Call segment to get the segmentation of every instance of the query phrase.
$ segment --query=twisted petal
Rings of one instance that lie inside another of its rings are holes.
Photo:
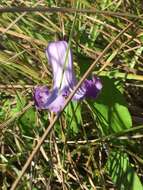
[[[48,61],[52,68],[53,74],[53,88],[56,88],[62,91],[68,88],[73,88],[75,84],[75,76],[73,70],[73,65],[72,54],[71,49],[68,49],[68,45],[66,41],[59,41],[55,42],[50,42],[46,50],[46,54],[48,59]]]
[[[47,87],[45,86],[38,86],[40,87],[36,87],[34,91],[34,98],[35,104],[38,109],[46,109],[46,105],[49,97],[49,91]]]
[[[57,90],[56,89],[51,92],[49,92],[48,88],[45,86],[40,86],[42,87],[37,87],[35,88],[34,97],[35,104],[38,110],[39,109],[48,109],[53,112],[57,113],[60,112],[64,105],[65,99],[65,97],[61,94],[59,95]]]
[[[91,80],[86,79],[81,86],[77,91],[74,96],[73,99],[74,100],[79,100],[85,98],[91,98],[95,99],[98,95],[100,92],[102,88],[102,84],[100,79],[98,77],[94,76]]]
[[[61,94],[57,96],[56,99],[55,98],[53,102],[51,102],[51,103],[48,108],[49,108],[49,110],[55,113],[59,113],[63,108],[65,101],[65,97]]]
[[[91,79],[93,80],[87,80],[87,78],[84,82],[84,84],[86,91],[85,96],[88,98],[94,98],[95,99],[100,92],[102,88],[102,84],[100,79],[97,77],[95,76]]]

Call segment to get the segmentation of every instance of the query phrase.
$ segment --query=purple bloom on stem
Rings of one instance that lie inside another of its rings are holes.
[[[72,54],[71,49],[68,48],[68,45],[66,41],[59,41],[55,42],[50,42],[46,50],[46,54],[48,59],[49,64],[52,68],[53,74],[53,90],[49,91],[47,87],[46,86],[38,87],[35,88],[34,96],[35,104],[38,109],[48,109],[53,112],[57,113],[61,111],[64,105],[65,101],[66,98],[76,85],[76,80],[75,75],[73,69],[73,65]],[[98,77],[94,76],[91,80],[85,80],[81,86],[77,91],[73,97],[73,100],[78,100],[82,99],[86,97],[92,98],[96,98],[102,88],[102,85],[100,80]]]

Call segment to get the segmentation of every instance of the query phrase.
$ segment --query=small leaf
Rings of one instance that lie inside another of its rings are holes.
[[[16,113],[22,111],[22,107],[23,109],[26,103],[26,101],[25,97],[22,96],[21,93],[20,93],[17,91],[15,91],[16,95],[16,107],[12,108],[11,112],[12,110],[12,113]]]
[[[102,133],[107,135],[111,133],[114,133],[122,131],[131,127],[132,126],[132,122],[130,114],[128,110],[126,102],[123,95],[122,94],[118,89],[114,83],[113,79],[110,79],[106,77],[103,77],[102,80],[103,85],[103,89],[101,93],[97,99],[94,103],[90,103],[90,105],[93,109],[96,115],[97,119],[100,124],[101,130],[102,128]]]
[[[28,135],[32,133],[32,129],[35,128],[36,124],[36,117],[35,110],[32,108],[29,109],[20,117],[19,122],[21,126],[23,132]]]
[[[143,187],[141,183],[139,178],[134,170],[131,165],[129,161],[129,159],[126,153],[122,152],[118,150],[114,149],[110,154],[108,158],[107,165],[106,163],[106,168],[108,172],[111,177],[112,180],[115,184],[117,188],[117,190],[143,190]]]
[[[79,125],[81,124],[82,120],[81,113],[81,109],[80,104],[79,104],[76,102],[71,102],[67,107],[65,110],[67,122],[68,123],[68,127],[72,130],[74,134],[78,133],[79,129]]]

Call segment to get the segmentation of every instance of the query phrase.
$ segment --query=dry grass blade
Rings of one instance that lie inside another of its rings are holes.
[[[90,9],[78,9],[74,8],[58,7],[51,7],[53,8],[38,6],[40,7],[32,7],[34,8],[30,7],[6,7],[0,8],[0,13],[10,12],[14,13],[12,12],[44,12],[55,13],[59,12],[66,13],[89,13],[96,14],[94,13],[108,15],[112,16],[123,17],[127,17],[137,19],[141,19],[143,18],[142,15],[140,16],[135,15],[126,13],[115,12],[109,11],[102,11],[101,9],[101,11],[94,8]]]
[[[23,34],[18,33],[11,30],[8,30],[8,31],[4,28],[0,27],[0,32],[3,32],[1,33],[5,32],[7,34],[11,35],[15,37],[20,38],[32,43],[36,43],[38,45],[42,45],[46,46],[47,44],[46,40],[45,42],[41,40],[35,39],[31,37],[27,36]]]
[[[11,86],[13,85],[0,85],[0,89],[1,89],[5,90],[14,88],[17,89],[31,88],[34,88],[34,85],[20,85],[16,84],[16,85]]]
[[[14,25],[23,17],[25,16],[27,12],[25,12],[23,13],[14,20],[2,33],[3,34],[4,34]],[[33,6],[35,7],[44,1],[42,0],[38,2]]]

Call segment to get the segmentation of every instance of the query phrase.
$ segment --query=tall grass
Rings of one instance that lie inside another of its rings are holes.
[[[71,8],[81,10],[99,10],[98,13],[88,13],[83,11],[76,13],[58,11],[53,13],[40,11],[26,12],[6,12],[0,14],[0,36],[1,40],[0,49],[0,140],[1,145],[0,162],[0,186],[2,190],[10,189],[15,180],[19,179],[16,189],[35,190],[45,189],[49,190],[68,189],[99,189],[142,190],[143,174],[143,156],[142,149],[143,127],[143,111],[142,107],[143,103],[142,97],[143,65],[142,45],[143,41],[143,21],[139,18],[142,13],[142,5],[141,1],[118,1],[104,0],[100,1],[84,0],[72,0],[60,1],[56,0],[24,1],[8,1],[2,0],[0,7],[35,7],[39,6],[46,7],[60,7]],[[53,120],[54,115],[51,115],[47,110],[43,111],[37,111],[33,103],[33,91],[35,86],[40,85],[45,85],[52,88],[52,75],[51,68],[48,66],[45,54],[45,49],[49,42],[65,38],[70,41],[73,54],[75,72],[79,81],[92,64],[96,63],[94,69],[90,75],[98,74],[102,81],[103,85],[103,90],[96,100],[86,100],[76,103],[69,103],[55,123],[54,126],[30,162],[23,176],[20,176],[23,168],[39,141],[49,125]],[[99,11],[108,11],[110,14],[100,14]],[[105,51],[108,45],[112,45]],[[122,13],[116,15],[111,13]]]

